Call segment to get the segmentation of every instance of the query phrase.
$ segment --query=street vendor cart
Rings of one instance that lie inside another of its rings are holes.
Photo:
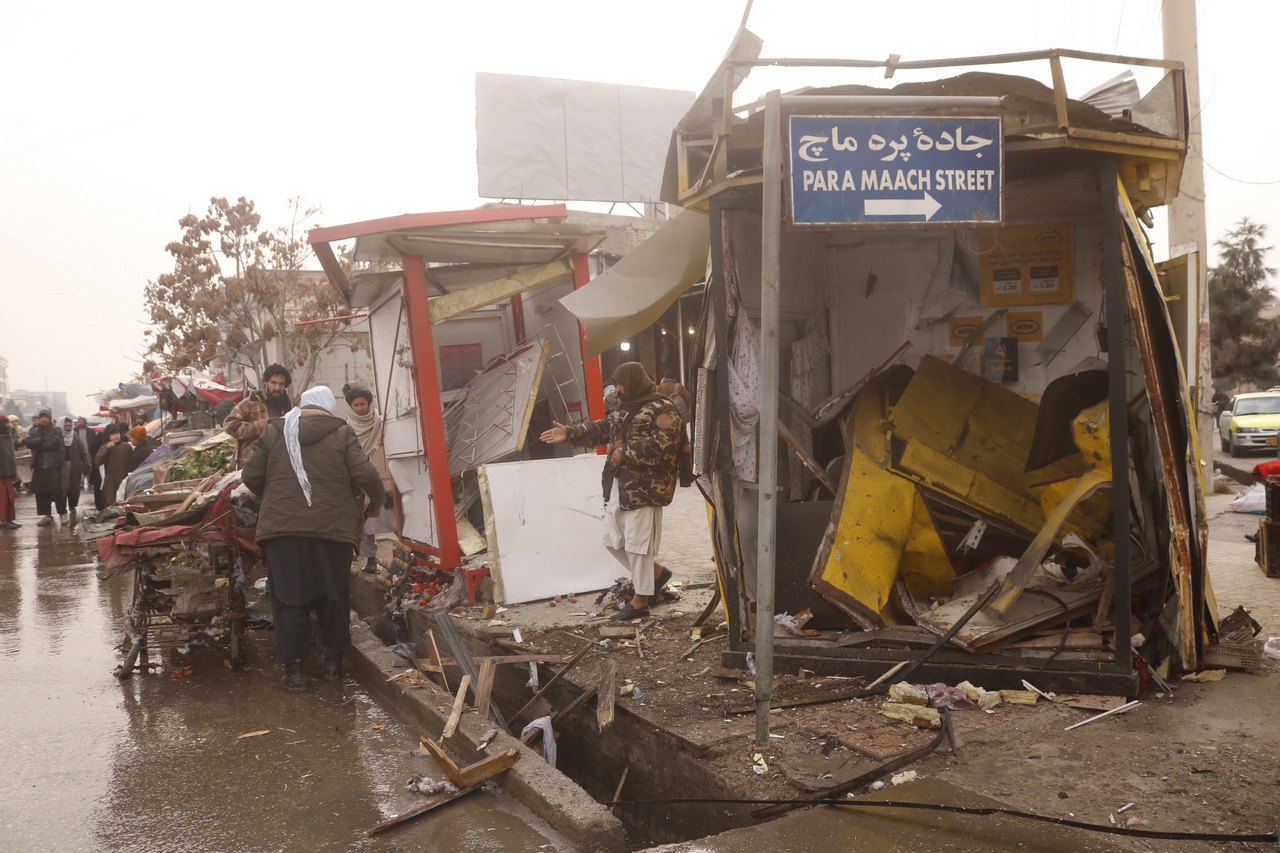
[[[125,617],[124,657],[114,673],[120,679],[128,678],[137,668],[167,668],[171,675],[184,678],[193,666],[191,655],[198,648],[210,648],[225,656],[230,669],[239,670],[244,664],[244,634],[248,620],[247,607],[256,597],[254,582],[262,574],[259,551],[253,541],[255,519],[250,511],[232,503],[233,484],[226,484],[207,507],[182,510],[160,520],[119,531],[97,540],[99,555],[106,568],[105,577],[127,574],[132,584],[131,602]]]

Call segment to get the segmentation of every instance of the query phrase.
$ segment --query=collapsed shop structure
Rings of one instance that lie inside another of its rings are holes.
[[[714,545],[732,641],[727,663],[755,652],[758,710],[767,709],[773,667],[877,675],[896,662],[917,660],[936,636],[951,642],[929,656],[917,678],[1012,688],[1031,675],[1050,688],[1136,694],[1135,650],[1152,666],[1197,669],[1217,621],[1205,563],[1206,531],[1191,403],[1177,342],[1196,338],[1173,328],[1140,218],[1176,196],[1188,131],[1181,64],[1060,51],[909,64],[812,60],[795,64],[948,70],[1018,61],[1048,62],[1055,85],[983,71],[881,90],[857,85],[808,90],[733,108],[732,89],[751,67],[789,61],[756,59],[750,51],[732,56],[676,132],[669,169],[673,202],[708,211],[712,246],[709,294],[698,338],[694,444],[701,486],[715,510]],[[1164,72],[1159,84],[1120,116],[1067,97],[1062,58],[1141,65]],[[919,190],[935,210],[874,216],[870,199],[895,187]],[[820,164],[860,142],[884,165],[848,175]],[[773,639],[774,614],[809,609],[818,635]],[[977,170],[909,174],[908,157],[944,166],[966,149],[989,155]],[[960,209],[933,216],[958,185]],[[857,210],[829,201],[843,192]]]

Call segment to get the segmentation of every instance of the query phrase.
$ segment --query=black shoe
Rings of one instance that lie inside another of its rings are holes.
[[[322,673],[325,680],[331,681],[341,679],[343,674],[343,651],[326,650],[324,656]]]
[[[662,592],[665,588],[667,584],[672,578],[672,572],[664,566],[661,571],[657,576],[655,580],[655,594]]]
[[[291,662],[285,665],[286,673],[279,683],[281,687],[293,693],[305,692],[307,688],[307,681],[303,673],[301,660]]]
[[[20,528],[22,525],[13,521],[9,521],[2,524],[0,524],[0,530],[14,530]]]
[[[1259,540],[1259,535],[1256,533],[1248,533],[1244,535],[1247,540],[1251,542],[1257,543]]]
[[[650,616],[650,611],[648,607],[640,608],[634,608],[630,602],[626,602],[617,611],[609,617],[612,620],[628,620],[638,618],[644,618]]]
[[[361,570],[366,573],[377,574],[379,573],[379,566],[374,556],[367,559],[366,563]]]

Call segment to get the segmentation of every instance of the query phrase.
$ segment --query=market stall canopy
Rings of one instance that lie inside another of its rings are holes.
[[[590,252],[605,239],[602,229],[567,223],[568,210],[564,205],[488,207],[471,210],[412,214],[312,230],[308,237],[321,263],[340,296],[350,307],[367,307],[399,279],[388,275],[356,276],[354,284],[339,263],[330,243],[354,239],[354,262],[400,265],[405,255],[420,255],[427,266],[427,278],[440,296],[454,296],[461,288],[472,289],[497,281],[511,282],[510,287],[490,288],[502,298],[549,282],[560,274],[569,275],[561,265],[573,254]]]
[[[680,295],[705,274],[710,244],[710,235],[707,215],[694,211],[684,211],[661,228],[648,240],[590,283],[561,299],[561,304],[577,317],[584,329],[587,340],[586,358],[592,358],[652,325]]]
[[[242,389],[226,386],[210,375],[197,372],[182,373],[157,377],[152,380],[151,387],[157,394],[172,393],[177,400],[176,411],[187,411],[186,401],[189,396],[204,400],[211,406],[216,405],[225,399],[229,399],[233,402],[239,402],[248,393]]]
[[[108,408],[113,411],[122,411],[152,408],[158,406],[158,398],[153,395],[146,395],[129,398],[113,400],[108,403]]]

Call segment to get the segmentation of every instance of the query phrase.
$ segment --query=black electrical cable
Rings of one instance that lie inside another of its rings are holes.
[[[1062,818],[1058,818],[1001,807],[969,807],[944,804],[901,801],[871,801],[840,799],[801,800],[787,799],[676,798],[667,799],[619,800],[610,805],[670,805],[691,803],[733,805],[763,805],[796,804],[803,806],[824,805],[859,807],[895,808],[938,811],[984,816],[997,814],[1054,824],[1084,830],[1141,838],[1192,841],[1274,843],[1280,841],[1280,837],[1275,830],[1264,833],[1207,833],[1163,831],[1093,824]]]

